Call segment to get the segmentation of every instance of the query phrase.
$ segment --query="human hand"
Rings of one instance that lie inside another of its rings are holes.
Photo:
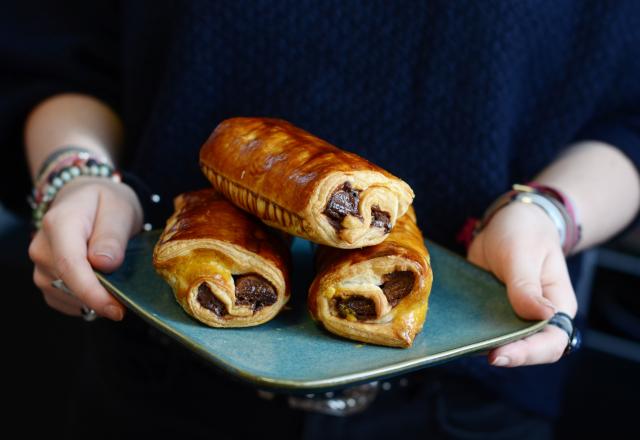
[[[558,231],[552,221],[542,209],[533,205],[521,203],[511,203],[497,212],[486,227],[475,238],[471,244],[468,254],[469,261],[491,272],[506,285],[509,300],[516,313],[524,319],[536,320],[549,319],[556,311],[563,311],[573,318],[577,310],[577,303],[560,243]],[[492,350],[487,357],[493,366],[511,367],[549,363],[560,359],[569,341],[566,332],[549,324],[541,332]]]
[[[102,178],[81,176],[66,184],[59,192],[43,219],[42,227],[35,235],[29,247],[29,255],[35,266],[33,275],[34,283],[41,290],[48,305],[58,311],[73,316],[80,316],[82,304],[95,310],[98,315],[117,321],[123,319],[125,308],[100,284],[92,268],[109,273],[121,265],[128,239],[140,230],[143,218],[141,205],[133,190],[127,185]],[[71,296],[59,289],[52,287],[51,282],[60,278],[75,295]]]

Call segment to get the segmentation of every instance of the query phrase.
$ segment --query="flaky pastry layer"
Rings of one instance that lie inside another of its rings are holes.
[[[258,217],[268,225],[315,242],[338,248],[355,248],[377,244],[383,241],[398,219],[406,212],[414,197],[413,191],[405,182],[359,156],[342,150],[282,120],[263,118],[235,118],[222,121],[200,150],[200,162],[203,172],[215,187],[236,205]]]
[[[425,321],[433,278],[429,256],[421,233],[416,224],[415,214],[412,208],[399,220],[386,241],[378,245],[356,250],[348,250],[320,247],[317,256],[318,273],[309,290],[308,304],[312,317],[332,333],[355,340],[380,345],[400,347],[410,347],[417,334],[422,330]]]
[[[241,327],[258,325],[271,319],[280,311],[289,298],[289,253],[281,238],[269,232],[265,226],[230,203],[212,188],[179,195],[175,200],[175,212],[170,218],[154,249],[153,262],[155,269],[171,286],[177,301],[189,315],[212,327]]]

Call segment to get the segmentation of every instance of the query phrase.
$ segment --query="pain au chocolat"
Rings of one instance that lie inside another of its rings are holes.
[[[400,220],[384,242],[375,246],[352,250],[337,249],[322,246],[318,248],[317,257],[318,273],[309,290],[308,304],[312,317],[332,333],[362,342],[388,346],[407,347],[411,346],[415,337],[422,329],[426,316],[433,277],[428,252],[417,224],[414,212],[411,208]]]
[[[414,193],[408,184],[379,167],[356,155],[342,150],[282,120],[263,118],[231,118],[219,124],[200,150],[201,168],[214,187],[236,205],[256,216],[268,225],[315,242],[338,248],[356,248],[378,244],[383,241],[413,201]]]
[[[242,327],[258,325],[271,319],[279,312],[290,297],[289,282],[289,250],[279,236],[270,233],[264,225],[229,202],[212,188],[179,195],[174,201],[175,211],[168,221],[154,249],[153,262],[155,269],[170,285],[178,302],[189,315],[211,327]]]

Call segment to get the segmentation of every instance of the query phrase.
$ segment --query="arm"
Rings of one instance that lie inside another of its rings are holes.
[[[558,310],[574,316],[578,308],[555,226],[543,211],[536,206],[514,203],[498,211],[487,227],[477,236],[471,245],[468,256],[470,261],[492,272],[507,285],[509,299],[517,314],[526,319],[548,319]],[[621,231],[636,215],[640,206],[640,177],[631,160],[614,147],[600,142],[590,141],[576,144],[539,174],[534,180],[542,184],[554,187],[565,193],[573,202],[582,225],[583,235],[577,249],[581,250],[604,241]],[[555,326],[547,326],[542,332],[493,350],[489,355],[489,361],[495,366],[516,366],[555,362],[560,358],[567,344],[567,335]]]
[[[54,152],[64,146],[71,145],[82,147],[110,158],[116,158],[118,154],[123,135],[123,128],[120,119],[110,108],[100,101],[90,96],[77,94],[62,94],[50,98],[42,102],[32,110],[27,119],[24,133],[26,152],[32,179],[44,161]]]
[[[135,194],[128,186],[99,177],[78,177],[66,185],[59,191],[44,218],[42,228],[36,233],[29,249],[29,254],[34,263],[34,282],[42,290],[46,302],[57,310],[70,315],[79,315],[82,304],[94,309],[101,315],[116,320],[123,318],[124,309],[99,283],[93,272],[93,268],[105,271],[115,270],[122,262],[128,238],[140,229],[142,218],[142,210]],[[99,100],[83,95],[62,94],[45,100],[32,111],[27,120],[24,133],[27,158],[33,178],[47,157],[60,148],[71,145],[87,149],[113,159],[117,154],[122,136],[122,124],[113,111]],[[61,278],[74,294],[73,298],[51,286],[51,281]]]
[[[582,239],[575,250],[579,251],[606,241],[630,223],[637,214],[640,206],[640,178],[632,162],[616,148],[605,143],[593,141],[589,141],[576,144],[537,176],[536,181],[549,186],[558,188],[568,195],[575,205],[582,228]]]

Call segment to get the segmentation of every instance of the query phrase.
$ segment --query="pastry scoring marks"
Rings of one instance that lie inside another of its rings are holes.
[[[237,203],[244,209],[259,217],[260,219],[280,224],[287,228],[292,227],[301,231],[305,230],[304,223],[304,219],[299,215],[287,210],[279,205],[268,199],[243,186],[224,177],[203,163],[201,165],[210,181],[214,184],[214,186],[228,198],[233,200]]]

